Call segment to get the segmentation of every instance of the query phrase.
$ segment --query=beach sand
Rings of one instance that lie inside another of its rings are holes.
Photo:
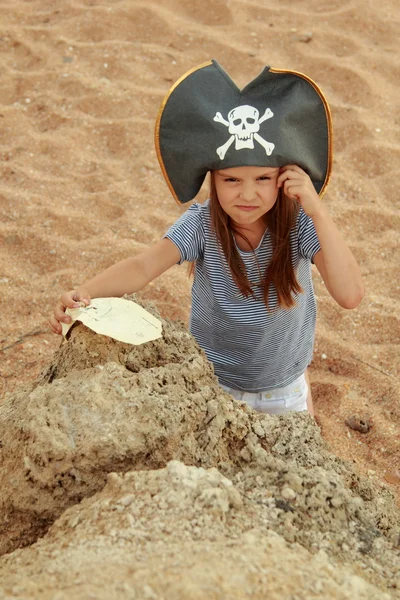
[[[315,273],[315,286],[319,308],[315,355],[310,371],[316,414],[324,437],[337,455],[353,462],[361,472],[389,487],[400,499],[399,308],[400,275],[399,270],[399,122],[398,83],[400,79],[398,48],[400,14],[395,1],[292,0],[272,1],[197,0],[123,1],[69,0],[3,0],[0,5],[0,212],[0,349],[2,397],[36,377],[50,361],[61,340],[48,329],[47,318],[61,291],[72,288],[119,259],[135,254],[157,240],[183,210],[172,198],[159,168],[153,141],[154,124],[160,104],[172,83],[188,69],[215,57],[240,87],[256,76],[264,65],[304,72],[320,85],[332,108],[334,132],[334,162],[331,182],[324,200],[361,266],[366,288],[365,298],[358,309],[347,312],[336,305]],[[187,322],[190,300],[190,283],[185,266],[173,268],[143,291],[140,297],[153,301],[163,316]],[[368,433],[353,431],[344,422],[356,414],[372,423]],[[204,186],[198,197],[204,200],[208,191]]]

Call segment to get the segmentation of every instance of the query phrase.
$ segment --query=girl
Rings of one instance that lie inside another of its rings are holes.
[[[221,386],[236,398],[247,402],[257,410],[276,415],[292,410],[313,412],[307,369],[312,357],[316,316],[316,306],[311,277],[311,262],[315,263],[332,297],[344,308],[355,308],[363,297],[363,288],[359,267],[320,198],[329,180],[332,158],[331,115],[322,93],[310,79],[298,73],[267,68],[243,90],[239,90],[215,60],[189,72],[175,84],[162,104],[156,126],[156,148],[162,171],[175,198],[182,203],[191,200],[199,190],[206,174],[210,172],[210,199],[203,204],[193,204],[166,233],[163,239],[140,255],[119,262],[77,289],[63,294],[56,306],[50,323],[54,333],[61,333],[61,322],[71,322],[64,309],[90,303],[90,298],[118,296],[138,291],[175,264],[191,260],[194,264],[190,330],[212,363]]]

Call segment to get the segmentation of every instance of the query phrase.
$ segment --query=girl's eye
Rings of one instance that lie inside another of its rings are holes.
[[[236,182],[237,180],[238,179],[231,177],[233,178],[226,178],[225,181],[228,182]]]
[[[272,178],[269,176],[262,176],[258,179],[262,181],[266,180],[270,180]]]

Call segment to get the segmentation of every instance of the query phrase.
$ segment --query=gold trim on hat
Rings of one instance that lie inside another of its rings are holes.
[[[325,192],[331,176],[333,156],[333,132],[331,111],[327,100],[324,94],[317,84],[309,77],[303,73],[292,70],[270,68],[269,71],[273,73],[284,73],[293,74],[306,80],[313,87],[320,97],[325,109],[328,127],[328,162],[325,180],[319,194],[320,198],[322,198]]]
[[[180,205],[182,204],[179,199],[170,180],[162,158],[160,147],[160,125],[163,112],[168,101],[173,92],[181,82],[193,73],[208,66],[212,66],[213,62],[210,60],[195,67],[188,71],[175,82],[164,99],[160,107],[156,121],[154,139],[155,137],[155,145],[157,157],[163,174],[169,188],[176,202]]]

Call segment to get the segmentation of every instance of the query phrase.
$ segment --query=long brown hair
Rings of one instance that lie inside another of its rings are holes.
[[[286,196],[281,188],[278,193],[278,197],[272,209],[266,213],[265,218],[266,227],[269,229],[273,248],[272,258],[264,274],[260,273],[260,283],[263,288],[263,295],[265,303],[268,309],[268,295],[272,283],[276,289],[279,307],[289,309],[295,305],[293,294],[303,291],[296,277],[292,262],[291,251],[290,234],[294,226],[299,209],[298,203]],[[211,173],[210,184],[210,209],[213,227],[229,266],[233,278],[239,289],[244,296],[255,296],[254,290],[248,278],[243,261],[237,249],[234,239],[235,234],[245,240],[255,255],[255,249],[243,233],[239,231],[228,215],[222,208],[218,200],[213,173]]]

